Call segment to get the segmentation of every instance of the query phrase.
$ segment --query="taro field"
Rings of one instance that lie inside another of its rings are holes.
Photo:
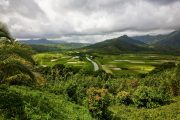
[[[93,70],[93,68],[92,64],[83,57],[78,56],[76,55],[72,55],[60,53],[40,53],[35,55],[34,54],[34,58],[40,66],[44,66],[44,67],[48,66],[52,67],[57,64],[64,64],[66,66],[71,66],[76,67],[82,69],[86,69]]]
[[[102,55],[98,54],[96,58],[96,61],[101,64],[102,67],[101,68],[106,71],[106,72],[111,73],[117,76],[119,75],[126,74],[134,74],[143,73],[147,73],[154,69],[156,66],[165,62],[174,62],[178,63],[180,61],[180,57],[178,56],[165,55],[153,54],[130,54],[112,55]]]

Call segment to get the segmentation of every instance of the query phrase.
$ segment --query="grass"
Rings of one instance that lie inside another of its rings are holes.
[[[58,54],[54,53],[38,53],[40,54],[36,54],[34,57],[35,60],[41,65],[54,66],[56,64],[65,64],[67,61],[68,60],[72,57],[71,56],[60,54],[56,53]]]

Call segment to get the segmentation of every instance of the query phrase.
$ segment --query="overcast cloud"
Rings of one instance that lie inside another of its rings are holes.
[[[180,0],[0,0],[0,21],[5,22],[8,26],[13,36],[19,39],[40,38],[44,38],[65,40],[71,42],[98,42],[106,39],[120,36],[124,34],[130,35],[155,34],[167,33],[174,30],[180,29]]]

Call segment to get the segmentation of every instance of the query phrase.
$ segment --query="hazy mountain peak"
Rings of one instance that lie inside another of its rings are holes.
[[[124,35],[120,37],[118,38],[128,38],[128,36],[126,35]]]

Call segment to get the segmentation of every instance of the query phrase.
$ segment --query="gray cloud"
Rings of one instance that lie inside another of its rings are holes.
[[[23,17],[27,17],[31,19],[33,19],[40,16],[41,18],[44,14],[45,15],[41,9],[38,5],[39,4],[36,4],[34,0],[2,0],[2,4],[0,4],[0,9],[1,13],[6,14],[19,14],[23,16]],[[4,5],[3,3],[4,1]]]
[[[161,5],[165,5],[170,4],[175,2],[179,2],[179,0],[146,0],[149,2],[156,3]]]
[[[56,39],[54,38],[70,41],[94,42],[103,40],[103,39],[115,37],[124,34],[132,35],[136,34],[140,34],[163,33],[174,30],[180,28],[180,17],[179,13],[180,9],[180,0],[115,0],[0,0],[0,20],[4,22],[9,26],[10,30],[15,37],[23,39],[24,38],[39,38],[43,37],[51,38]]]

